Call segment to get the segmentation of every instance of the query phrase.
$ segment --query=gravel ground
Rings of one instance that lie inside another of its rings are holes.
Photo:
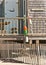
[[[18,63],[14,63],[6,62],[0,61],[0,65],[27,65],[29,64]]]
[[[0,65],[37,65],[37,57],[34,56],[33,58],[30,58],[30,57],[19,57],[15,59],[14,57],[12,60],[10,60],[10,63],[9,60],[7,61],[7,60],[0,60]],[[39,57],[39,65],[46,65],[46,56],[44,57],[44,56]],[[24,63],[23,62],[21,63],[20,61],[24,61]],[[15,61],[14,61],[15,60]],[[25,64],[24,64],[25,63]]]

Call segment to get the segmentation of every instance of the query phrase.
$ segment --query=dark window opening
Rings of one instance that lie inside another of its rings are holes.
[[[39,43],[46,44],[46,40],[39,40]]]
[[[32,40],[32,43],[35,44],[36,42],[36,40]]]

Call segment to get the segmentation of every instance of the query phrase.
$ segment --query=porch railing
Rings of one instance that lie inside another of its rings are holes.
[[[40,17],[41,18],[37,18],[33,17],[35,18],[24,17],[26,18],[22,17],[10,18],[6,18],[2,17],[2,19],[0,16],[0,36],[1,34],[5,35],[3,34],[7,35],[20,34],[18,33],[23,34],[23,30],[24,20],[26,19],[27,24],[26,22],[26,24],[28,28],[28,34],[33,34],[31,33],[35,34],[37,33],[38,34],[46,34],[46,24],[45,20],[46,22],[46,17],[43,17],[43,19]],[[30,26],[30,18],[32,23]],[[36,21],[35,22],[35,20],[36,20]],[[32,31],[33,32],[31,32],[31,31]]]

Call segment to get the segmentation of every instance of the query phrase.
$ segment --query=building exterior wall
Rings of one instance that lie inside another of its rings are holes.
[[[0,17],[4,17],[4,13],[5,9],[4,8],[4,4],[5,0],[1,0],[3,1],[0,1],[0,10],[1,14],[0,12]]]
[[[5,18],[16,18],[18,15],[18,0],[5,0]],[[18,20],[13,20],[15,19],[9,20],[11,19],[5,19],[4,23],[5,22],[10,22],[10,24],[9,25],[5,25],[4,28],[5,29],[7,33],[11,34],[12,33],[11,30],[13,28],[19,28],[17,27],[18,25],[17,24]],[[10,32],[9,33],[9,31],[10,31]],[[14,33],[15,33],[15,32],[14,31]]]
[[[5,3],[5,0],[1,0],[3,1],[0,1],[0,17],[5,17],[5,5],[4,7]],[[4,30],[4,25],[1,24],[0,26],[0,30]],[[4,19],[1,20],[0,18],[0,22],[4,22]],[[2,25],[2,26],[1,27],[1,25]]]
[[[46,18],[45,20],[46,14],[46,2],[45,4],[46,0],[27,0],[28,2],[27,3],[28,11],[28,15],[31,19],[32,23],[32,29],[33,33],[46,33]],[[32,31],[31,30],[31,28],[29,26],[27,27],[30,28],[29,31]],[[30,23],[29,25],[31,26]],[[30,33],[31,33],[32,32],[30,32]]]
[[[11,17],[18,17],[19,16],[19,17],[24,17],[25,13],[26,12],[26,15],[27,17],[31,17],[32,25],[29,24],[28,22],[30,21],[26,21],[27,24],[26,25],[28,26],[29,31],[27,31],[31,33],[31,28],[32,28],[33,33],[46,33],[46,20],[45,17],[46,17],[46,3],[45,3],[45,0],[39,0],[39,1],[38,0],[13,0],[13,1],[12,0],[9,1],[9,0],[3,0],[2,4],[0,5],[0,8],[2,8],[2,9],[0,9],[0,11],[1,12],[0,15],[1,17],[4,17],[5,16],[6,18],[9,18],[10,17],[11,18]],[[2,30],[4,28],[9,33],[10,30],[11,30],[12,27],[12,25],[13,27],[17,27],[18,26],[19,29],[18,29],[18,31],[21,34],[23,33],[23,25],[24,25],[23,20],[21,20],[18,22],[18,20],[16,20],[15,24],[14,23],[13,24],[11,23],[12,21],[11,20],[4,20],[8,22],[10,21],[10,25],[7,25],[7,26],[3,26]],[[25,7],[24,6],[25,6],[24,1],[26,2],[26,11],[25,11]],[[15,11],[14,12],[10,12],[10,10],[15,9]],[[5,2],[5,6],[3,6]],[[4,14],[4,11],[5,11],[5,14]],[[17,25],[17,22],[18,22],[18,25]],[[14,3],[14,5],[12,3]],[[16,2],[17,4],[15,4]],[[8,28],[10,26],[10,28]],[[8,29],[6,29],[7,27]],[[14,22],[14,20],[13,21]],[[29,25],[31,25],[29,26]],[[31,26],[33,26],[31,27]],[[30,28],[30,29],[29,29]],[[11,32],[10,33],[11,33]]]
[[[11,18],[13,18],[17,17],[18,15],[18,0],[0,0],[0,17]],[[11,33],[12,33],[11,29],[14,28],[18,29],[18,20],[14,20],[14,19],[13,20],[7,19],[3,20],[5,19],[0,19],[0,22],[2,22],[2,24],[0,24],[0,34],[4,32],[2,31],[7,31],[5,32],[10,34]],[[6,22],[10,22],[10,24],[5,25],[5,23],[8,23]],[[14,33],[16,33],[15,30]],[[9,32],[9,31],[10,31],[11,32]],[[18,32],[18,31],[17,30],[17,32]]]

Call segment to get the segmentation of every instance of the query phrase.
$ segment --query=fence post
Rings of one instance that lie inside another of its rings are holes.
[[[37,65],[39,65],[39,52],[40,54],[39,47],[39,40],[36,40],[36,44],[37,56]]]

